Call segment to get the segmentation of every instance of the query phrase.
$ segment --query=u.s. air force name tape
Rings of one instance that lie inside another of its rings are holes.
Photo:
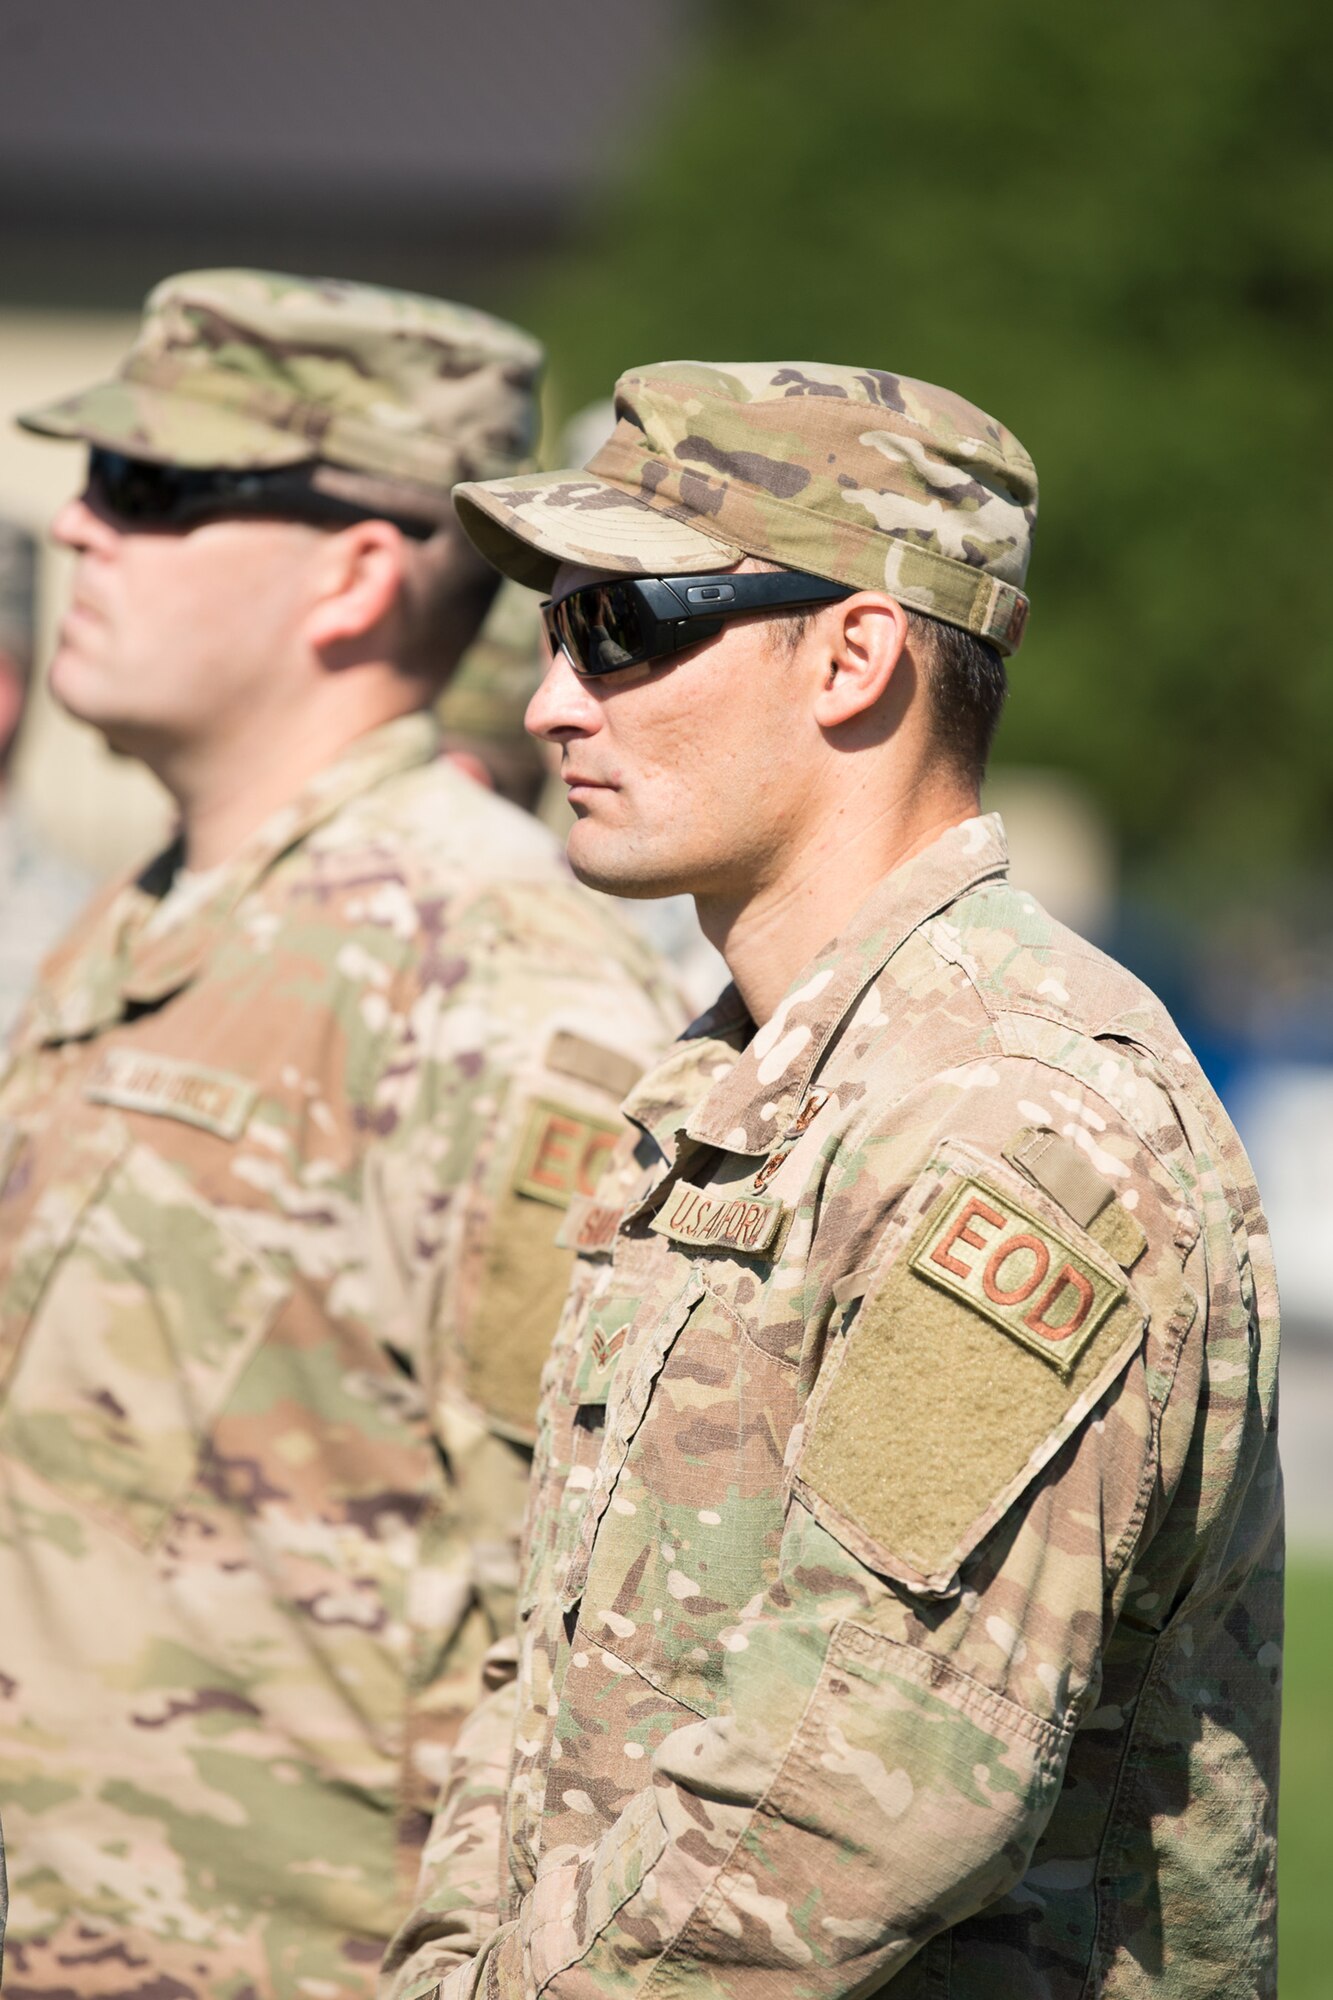
[[[257,1091],[247,1080],[158,1053],[113,1044],[101,1052],[83,1093],[89,1101],[148,1114],[173,1118],[228,1139],[240,1137],[256,1101]]]
[[[776,1199],[751,1195],[734,1197],[724,1190],[699,1188],[683,1182],[675,1188],[651,1223],[652,1230],[686,1246],[729,1249],[746,1255],[765,1256],[772,1250],[789,1210],[786,1204]]]

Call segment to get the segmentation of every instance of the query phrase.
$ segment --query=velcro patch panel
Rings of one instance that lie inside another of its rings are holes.
[[[794,1490],[826,1528],[862,1562],[918,1592],[944,1596],[955,1590],[960,1566],[1109,1391],[1142,1343],[1146,1312],[1123,1277],[1108,1267],[1099,1245],[1069,1241],[1057,1222],[987,1178],[946,1171],[946,1190],[929,1206],[903,1251],[848,1283],[848,1305],[860,1294],[863,1302],[825,1364],[794,1473]],[[933,1162],[917,1183],[922,1190],[938,1189],[941,1167]],[[910,1211],[916,1188],[902,1202]]]
[[[618,1099],[626,1097],[642,1075],[641,1065],[619,1052],[567,1030],[560,1030],[553,1037],[546,1054],[547,1066],[552,1070],[603,1089]]]

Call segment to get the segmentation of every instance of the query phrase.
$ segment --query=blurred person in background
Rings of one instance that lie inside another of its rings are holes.
[[[523,725],[527,705],[541,678],[543,663],[539,602],[531,591],[503,583],[479,635],[466,652],[435,706],[442,748],[456,766],[479,783],[527,812],[536,812],[548,775],[540,746]]]
[[[677,362],[621,377],[616,432],[583,469],[459,486],[459,520],[507,576],[546,590],[553,661],[528,720],[559,751],[576,818],[568,850],[580,878],[625,895],[691,892],[735,983],[626,1100],[635,1133],[565,1225],[580,1257],[547,1379],[524,1559],[519,1653],[493,1656],[494,1690],[461,1735],[414,1912],[385,1961],[392,1998],[862,1995],[1252,1997],[1275,1993],[1276,1795],[1282,1624],[1282,1502],[1276,1443],[1277,1299],[1267,1232],[1248,1162],[1222,1108],[1156,997],[1010,882],[1003,824],[978,806],[987,756],[1023,627],[1037,476],[1017,438],[956,394],[872,368]]]
[[[516,1546],[537,1389],[571,1259],[552,1239],[570,1198],[591,1187],[620,1127],[616,1105],[680,1014],[646,949],[575,882],[545,829],[450,766],[431,709],[492,603],[496,579],[457,530],[448,493],[458,477],[514,469],[530,455],[540,350],[525,333],[462,306],[355,284],[227,269],[182,274],[159,285],[117,377],[25,417],[30,430],[89,444],[88,484],[53,525],[76,566],[50,674],[57,699],[161,778],[180,810],[174,845],[103,895],[46,964],[0,1087],[0,1322],[6,1347],[0,1434],[0,1771],[13,1863],[12,1994],[365,1995],[411,1878],[456,1726],[477,1695],[483,1651],[512,1627]]]
[[[37,550],[31,534],[13,522],[0,519],[0,1043],[4,1039],[30,989],[40,962],[92,895],[93,881],[57,854],[33,831],[13,793],[9,774],[30,688],[35,646]]]

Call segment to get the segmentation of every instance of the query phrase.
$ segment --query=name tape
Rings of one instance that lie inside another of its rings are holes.
[[[257,1098],[257,1088],[243,1079],[157,1053],[143,1052],[124,1046],[110,1046],[101,1052],[83,1092],[86,1100],[152,1115],[173,1118],[228,1139],[240,1137]]]
[[[1109,1277],[1064,1236],[989,1183],[968,1179],[958,1188],[911,1258],[911,1268],[921,1277],[969,1305],[1066,1376],[1127,1288]]]
[[[558,1246],[588,1255],[610,1252],[625,1212],[624,1205],[609,1204],[576,1194],[571,1200],[565,1217],[555,1239]]]
[[[746,1255],[765,1256],[771,1251],[788,1212],[787,1205],[771,1197],[729,1195],[723,1190],[704,1190],[683,1182],[676,1187],[649,1227],[672,1240],[689,1246],[731,1249]]]

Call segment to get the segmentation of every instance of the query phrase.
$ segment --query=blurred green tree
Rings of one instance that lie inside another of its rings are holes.
[[[1333,17],[1298,0],[1171,0],[1089,12],[1033,0],[923,8],[876,0],[714,0],[641,147],[573,254],[551,269],[525,307],[552,345],[561,413],[607,390],[624,365],[663,356],[813,358],[872,364],[948,383],[1004,418],[1031,449],[1043,480],[1031,619],[998,754],[1081,774],[1112,819],[1137,893],[1200,913],[1333,868],[1333,430],[1329,422],[1333,345],[1333,154],[1330,133]]]

